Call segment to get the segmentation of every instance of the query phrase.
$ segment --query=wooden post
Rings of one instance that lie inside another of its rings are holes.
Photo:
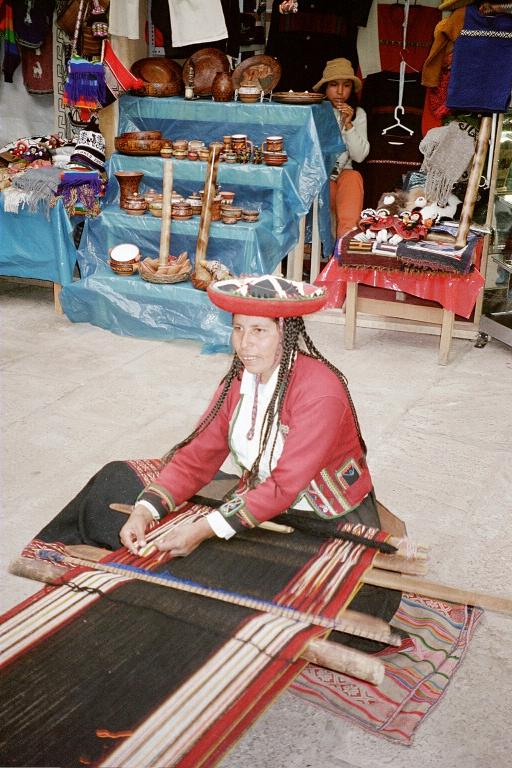
[[[194,273],[199,279],[200,262],[205,260],[207,250],[211,220],[211,211],[213,199],[215,196],[216,183],[219,159],[222,146],[220,143],[214,143],[210,146],[210,150],[204,187],[203,202],[200,219],[194,267]]]
[[[163,267],[168,265],[168,259],[170,252],[171,207],[173,180],[173,167],[171,158],[163,158],[163,190],[162,213],[159,255],[159,267]]]
[[[462,208],[457,236],[454,245],[455,249],[465,247],[475,205],[477,197],[480,180],[488,148],[492,122],[492,116],[484,116],[481,120],[479,132],[467,187]]]
[[[345,316],[345,349],[350,350],[354,348],[357,322],[357,305],[358,283],[355,281],[348,281],[346,285]]]

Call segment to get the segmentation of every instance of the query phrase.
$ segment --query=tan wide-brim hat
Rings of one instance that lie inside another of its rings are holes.
[[[360,91],[362,86],[361,80],[355,75],[352,65],[348,59],[344,58],[336,58],[327,62],[323,72],[321,80],[313,86],[312,91],[319,91],[324,84],[333,80],[352,80],[354,84],[354,88],[355,92]]]

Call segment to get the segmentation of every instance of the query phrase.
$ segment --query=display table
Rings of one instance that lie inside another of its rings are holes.
[[[296,162],[291,176],[299,197],[293,207],[288,209],[288,215],[299,221],[310,209],[316,197],[319,197],[319,235],[324,247],[324,253],[331,253],[334,243],[331,231],[328,182],[330,172],[343,146],[340,133],[330,102],[311,105],[278,104],[266,101],[255,104],[244,104],[237,102],[220,103],[209,100],[196,100],[188,101],[180,97],[162,99],[125,96],[120,101],[119,133],[144,130],[160,130],[163,137],[171,139],[196,138],[208,143],[221,140],[224,134],[244,133],[255,145],[261,145],[268,135],[282,135],[287,155]],[[250,172],[255,166],[245,166]]]
[[[288,258],[294,278],[302,279],[302,258],[300,243],[305,217],[314,202],[319,231],[326,249],[332,249],[328,195],[328,175],[341,148],[341,137],[330,104],[302,105],[219,103],[208,100],[187,101],[178,97],[163,99],[126,96],[120,100],[120,131],[159,130],[165,138],[199,139],[208,143],[225,135],[244,132],[254,144],[261,144],[268,135],[282,135],[289,160],[281,167],[250,164],[219,164],[217,182],[222,188],[235,191],[235,204],[260,209],[259,222],[228,225],[214,221],[210,229],[207,258],[220,260],[235,274],[273,272],[288,253],[297,251],[297,258]],[[62,293],[62,307],[73,322],[90,322],[121,334],[163,339],[184,338],[201,340],[209,350],[225,347],[229,339],[229,315],[213,309],[206,294],[193,288],[191,284],[161,285],[146,283],[138,276],[128,278],[114,275],[108,266],[109,249],[120,242],[129,242],[137,245],[143,257],[158,256],[161,220],[148,213],[141,216],[132,216],[118,208],[119,190],[115,172],[119,170],[141,170],[145,174],[139,190],[162,189],[162,161],[160,157],[136,157],[114,153],[107,165],[109,181],[101,215],[86,222],[78,256],[82,279],[65,287]],[[203,188],[207,164],[199,161],[173,160],[174,189],[184,195]],[[172,220],[170,251],[175,256],[185,249],[194,263],[199,221],[199,216],[185,221]]]
[[[72,235],[72,224],[60,199],[51,210],[48,217],[42,212],[32,213],[22,207],[17,214],[4,211],[3,195],[0,195],[1,202],[0,213],[0,275],[43,280],[53,282],[56,311],[60,311],[59,297],[61,286],[71,283],[74,266],[77,260],[77,254]]]
[[[345,349],[354,348],[358,312],[438,324],[440,328],[439,364],[447,364],[456,315],[466,318],[470,317],[484,284],[484,278],[476,269],[466,275],[457,275],[449,273],[409,271],[405,272],[367,268],[341,267],[333,259],[322,273],[322,280],[317,280],[317,284],[324,286],[328,292],[328,307],[341,307],[345,300]],[[436,302],[439,306],[423,306],[405,302],[358,297],[358,284],[361,284],[411,295],[430,302]]]

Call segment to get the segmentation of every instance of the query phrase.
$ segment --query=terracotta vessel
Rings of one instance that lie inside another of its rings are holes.
[[[254,222],[258,221],[259,217],[259,211],[255,209],[243,209],[241,215],[242,220],[248,222]]]
[[[143,215],[148,209],[149,205],[145,198],[137,192],[130,194],[126,195],[125,201],[122,207],[128,214],[133,215]]]
[[[192,207],[186,200],[182,200],[179,202],[173,203],[171,209],[171,215],[173,219],[182,220],[186,220],[191,218],[193,214]]]
[[[139,249],[135,244],[123,243],[109,249],[109,264],[112,270],[118,274],[123,275],[131,275],[137,270],[140,257]]]
[[[273,152],[263,151],[263,159],[265,164],[273,166],[280,166],[287,162],[288,158],[287,153],[283,151],[281,152]]]
[[[212,97],[214,101],[221,102],[226,102],[232,100],[234,93],[234,88],[230,74],[226,72],[218,72],[215,76],[212,83]]]
[[[143,171],[119,171],[114,174],[119,184],[120,192],[120,206],[124,209],[127,195],[138,192],[139,185],[144,175]]]

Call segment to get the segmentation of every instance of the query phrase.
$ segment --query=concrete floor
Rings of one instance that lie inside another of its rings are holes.
[[[1,527],[2,533],[0,611],[38,590],[38,584],[6,574],[8,563],[39,528],[63,506],[101,465],[111,459],[159,456],[192,426],[229,361],[227,355],[201,356],[199,345],[191,342],[156,342],[120,337],[88,325],[76,325],[54,314],[50,289],[0,281],[3,454]],[[454,340],[450,365],[437,366],[437,337],[369,329],[358,331],[358,348],[345,353],[340,326],[314,321],[309,328],[322,351],[346,373],[362,425],[378,497],[405,520],[412,539],[432,546],[430,578],[457,586],[512,595],[509,544],[512,533],[511,400],[512,352],[498,341],[477,350],[469,340]],[[511,766],[512,618],[486,613],[463,664],[441,704],[421,727],[410,749],[370,735],[285,693],[222,762],[223,768],[411,768],[482,768]]]

